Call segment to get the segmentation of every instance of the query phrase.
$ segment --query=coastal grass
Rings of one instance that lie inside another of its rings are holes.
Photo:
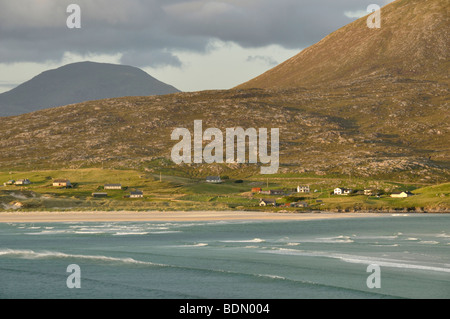
[[[146,171],[91,168],[79,169],[22,171],[0,171],[0,184],[10,180],[29,179],[33,184],[23,186],[9,185],[0,187],[0,211],[42,211],[87,210],[110,211],[131,210],[135,211],[204,210],[262,210],[277,211],[284,210],[296,212],[315,210],[325,211],[394,210],[404,210],[425,211],[429,210],[446,211],[450,210],[450,183],[434,185],[426,185],[415,182],[410,183],[388,180],[378,180],[337,176],[316,176],[309,174],[282,174],[267,176],[256,175],[242,178],[225,178],[222,183],[216,184],[206,183],[205,179],[198,176],[194,177],[161,175]],[[332,195],[335,187],[344,187],[360,190],[359,194],[344,196]],[[255,194],[250,191],[256,186],[264,190],[277,189],[284,190],[285,195],[271,195]],[[61,178],[70,179],[73,188],[52,187],[52,180]],[[415,195],[404,199],[390,198],[389,193],[395,191],[410,191]],[[261,198],[268,199],[275,199],[280,207],[258,207]],[[312,193],[300,194],[293,191],[298,185],[309,185]],[[360,191],[368,188],[374,189],[380,192],[380,196],[363,196]],[[122,190],[104,190],[104,184],[117,183],[122,184]],[[144,198],[129,198],[130,191],[141,189],[144,193]],[[308,204],[307,208],[292,208],[288,204],[302,200]],[[97,198],[92,195],[96,192],[106,192],[108,196],[104,198]]]

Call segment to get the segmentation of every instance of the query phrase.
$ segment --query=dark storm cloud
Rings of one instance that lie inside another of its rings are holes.
[[[316,42],[334,30],[352,21],[343,12],[365,10],[372,1],[350,0],[201,0],[194,1],[172,0],[16,0],[1,0],[0,5],[0,63],[25,62],[42,62],[48,60],[60,60],[65,52],[84,54],[112,54],[123,53],[122,62],[142,66],[152,66],[167,65],[181,66],[181,60],[171,52],[178,50],[205,52],[211,39],[234,42],[244,47],[262,47],[272,44],[277,44],[287,48],[303,48]],[[70,3],[77,3],[81,8],[81,29],[67,29],[66,22],[68,15],[66,8]],[[381,6],[389,1],[379,0]]]

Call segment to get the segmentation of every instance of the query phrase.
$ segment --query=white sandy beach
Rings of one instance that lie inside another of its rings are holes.
[[[221,220],[225,221],[240,220],[273,220],[271,221],[330,219],[341,218],[376,217],[388,215],[381,213],[329,213],[325,212],[321,213],[281,213],[259,212],[237,211],[199,211],[151,212],[101,212],[97,211],[87,212],[10,212],[0,213],[0,222],[8,223],[15,222],[30,222],[34,223],[43,222],[114,222],[163,221],[216,221]]]

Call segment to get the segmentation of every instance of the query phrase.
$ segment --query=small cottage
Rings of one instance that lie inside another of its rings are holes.
[[[106,197],[109,195],[106,193],[92,193],[92,196],[98,198]]]
[[[222,181],[220,177],[221,176],[209,176],[206,178],[206,182],[209,183],[221,183]]]
[[[57,179],[53,180],[53,186],[56,187],[70,187],[72,186],[70,181],[66,179]]]
[[[104,187],[105,190],[120,190],[122,189],[122,185],[120,184],[105,184]]]
[[[273,195],[283,195],[286,193],[282,190],[270,190],[270,194]]]
[[[334,190],[334,194],[337,195],[348,195],[354,192],[353,191],[352,189],[340,188],[335,188]]]
[[[261,199],[259,205],[261,207],[272,206],[276,206],[276,200],[265,199]]]
[[[310,187],[308,186],[298,186],[297,189],[297,193],[310,193]]]
[[[305,208],[308,207],[308,203],[307,202],[303,202],[301,201],[299,202],[295,202],[290,204],[291,207]]]
[[[413,196],[413,194],[409,192],[401,192],[399,193],[393,193],[391,194],[391,198],[406,198],[412,196]]]
[[[135,190],[135,191],[130,192],[130,198],[143,198],[143,192],[139,190]]]
[[[353,190],[351,189],[344,189],[343,195],[344,194],[345,195],[349,195],[353,193]]]
[[[31,184],[31,181],[28,179],[20,179],[16,181],[15,184],[16,185],[27,185]]]

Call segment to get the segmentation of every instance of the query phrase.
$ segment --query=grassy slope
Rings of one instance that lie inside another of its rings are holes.
[[[34,183],[25,187],[15,186],[0,187],[0,210],[12,209],[9,205],[16,201],[26,204],[22,210],[186,210],[258,209],[259,198],[275,198],[279,204],[300,200],[307,201],[310,205],[309,209],[330,210],[362,210],[366,209],[383,210],[395,209],[440,210],[450,208],[450,183],[422,187],[418,184],[402,184],[390,181],[379,181],[364,179],[353,179],[333,177],[289,176],[280,176],[267,179],[258,175],[245,179],[242,184],[233,179],[227,180],[221,184],[213,185],[205,183],[203,179],[161,175],[163,182],[159,182],[159,175],[129,170],[82,169],[78,170],[20,172],[0,172],[0,182],[12,179],[28,178]],[[360,195],[348,196],[329,195],[336,186],[344,186],[360,189],[372,187],[389,192],[397,190],[413,190],[415,196],[405,199],[393,199],[386,196],[379,198]],[[250,193],[251,188],[258,187],[265,189],[292,189],[299,185],[311,185],[313,193],[304,195],[296,194],[289,196],[270,196]],[[103,191],[102,186],[106,183],[122,183],[124,190],[107,191],[109,198],[92,198],[91,192]],[[51,184],[52,178],[69,178],[76,187],[70,189],[53,188]],[[145,199],[135,199],[123,198],[129,191],[136,188],[144,190]]]

